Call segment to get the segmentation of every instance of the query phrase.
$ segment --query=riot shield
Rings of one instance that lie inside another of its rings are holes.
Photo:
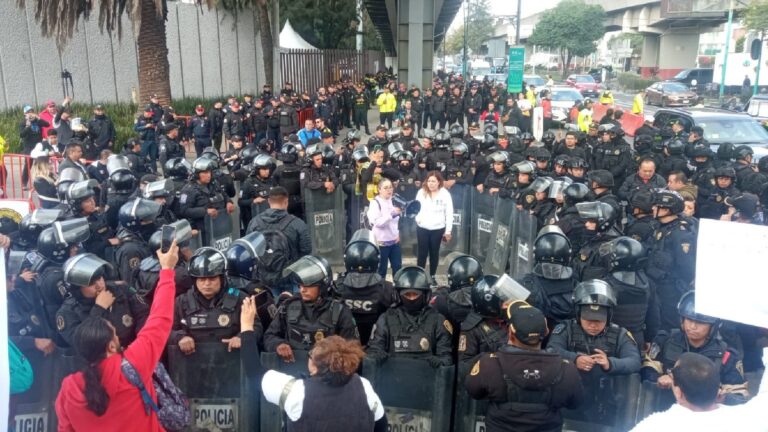
[[[204,243],[203,246],[210,246],[220,250],[226,250],[230,245],[232,241],[232,217],[225,210],[221,210],[215,218],[209,215],[205,215],[203,234],[202,238]]]
[[[514,279],[518,280],[531,271],[534,265],[533,252],[533,246],[537,233],[537,222],[534,216],[526,211],[519,211],[516,216],[515,233],[513,237],[513,243],[510,248],[509,259],[509,275]]]
[[[286,363],[275,353],[261,352],[261,359],[262,365],[265,370],[275,370],[295,377],[300,379],[303,376],[308,376],[308,351],[298,350],[293,351],[295,361],[292,363]],[[261,397],[260,430],[266,432],[278,432],[282,430],[281,427],[282,414],[278,406],[271,403],[267,402],[262,393]]]
[[[358,195],[356,194],[351,196],[349,200],[350,204],[347,227],[348,227],[348,232],[350,236],[359,229],[364,228],[371,229],[367,222],[367,218],[366,214],[369,203],[365,195]]]
[[[414,218],[410,218],[401,216],[399,222],[400,243],[403,253],[407,256],[411,255],[416,256],[417,246],[417,235],[416,230],[417,226]],[[407,200],[414,200],[419,189],[412,183],[405,183],[401,181],[397,188],[397,193]]]
[[[189,400],[192,422],[189,431],[226,431],[255,430],[258,423],[258,397],[251,397],[251,389],[242,366],[239,350],[228,352],[225,344],[214,342],[195,344],[195,352],[188,355],[182,353],[177,345],[168,345],[168,371],[175,384],[183,391]]]
[[[612,431],[617,430],[628,430],[633,427],[640,403],[640,396],[642,387],[639,374],[609,376],[599,371],[586,374],[581,374],[587,398],[579,408],[574,410],[563,410],[564,424],[564,430]]]
[[[480,193],[474,188],[471,189],[471,211],[470,246],[469,254],[477,258],[479,262],[484,262],[491,242],[491,231],[494,213],[494,197],[487,193]]]
[[[307,189],[304,194],[305,216],[312,241],[312,252],[327,259],[331,265],[343,265],[343,258],[345,243],[345,229],[343,199],[341,188],[337,188],[330,195],[325,189],[315,190]]]
[[[55,423],[55,414],[53,410],[53,404],[57,394],[51,385],[54,379],[54,372],[56,355],[46,356],[40,351],[33,349],[23,353],[29,362],[34,372],[34,380],[32,386],[26,391],[14,396],[12,408],[14,431],[39,431],[44,432],[56,430]]]
[[[455,366],[446,366],[434,369],[424,359],[414,359],[395,356],[390,356],[383,364],[378,365],[366,359],[363,364],[363,376],[370,381],[385,407],[390,430],[422,432],[433,431],[450,431],[453,388],[455,373]]]
[[[485,431],[485,418],[488,408],[488,402],[485,400],[476,400],[470,397],[464,386],[464,380],[469,373],[472,363],[466,364],[461,363],[458,367],[458,371],[455,400],[454,423],[454,432],[468,432]]]
[[[452,236],[451,240],[440,248],[441,258],[452,252],[468,253],[469,249],[469,226],[471,211],[470,205],[471,201],[470,194],[471,186],[463,184],[455,184],[449,191],[452,199],[453,211],[453,219]]]
[[[494,203],[494,213],[491,230],[490,241],[487,245],[487,253],[483,267],[485,273],[499,275],[506,272],[510,250],[511,239],[514,238],[516,220],[518,211],[515,206],[515,200],[508,198],[503,198],[496,196]]]

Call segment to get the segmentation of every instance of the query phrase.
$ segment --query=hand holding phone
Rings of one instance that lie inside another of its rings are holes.
[[[176,234],[176,227],[169,225],[162,225],[161,242],[161,250],[164,254],[168,252],[175,238]]]

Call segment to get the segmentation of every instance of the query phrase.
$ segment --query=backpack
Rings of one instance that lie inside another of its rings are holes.
[[[161,426],[168,431],[177,431],[185,429],[190,423],[191,418],[189,402],[185,395],[173,382],[162,363],[158,362],[152,376],[152,382],[156,392],[158,401],[157,405],[145,387],[136,369],[123,357],[121,364],[121,370],[128,381],[138,388],[147,414],[150,415],[150,410],[156,413]]]
[[[264,256],[260,258],[257,272],[259,280],[271,288],[275,288],[282,279],[282,272],[292,261],[292,256],[290,243],[284,231],[293,219],[289,214],[281,220],[278,225],[274,227],[270,226],[265,227],[261,232],[264,237],[266,245]]]
[[[34,373],[31,365],[28,360],[15,344],[10,340],[8,340],[9,367],[10,383],[10,395],[26,392],[32,386],[34,379]]]

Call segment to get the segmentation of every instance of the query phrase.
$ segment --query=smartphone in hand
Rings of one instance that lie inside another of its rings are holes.
[[[161,250],[164,254],[168,252],[175,238],[176,232],[176,227],[169,225],[163,225],[161,235]]]

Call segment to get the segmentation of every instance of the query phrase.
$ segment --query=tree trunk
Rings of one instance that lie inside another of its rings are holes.
[[[562,80],[563,79],[564,81],[566,79],[570,69],[570,60],[571,62],[573,56],[571,55],[570,51],[566,51],[566,62],[564,63]]]
[[[272,86],[275,91],[279,90],[274,87],[274,76],[273,72],[274,58],[273,52],[274,48],[274,44],[269,17],[269,11],[268,0],[259,0],[256,7],[257,17],[259,24],[259,30],[263,55],[266,83]],[[275,1],[279,0],[271,0]]]
[[[153,0],[141,0],[141,25],[137,37],[139,85],[139,105],[149,103],[152,94],[157,94],[161,105],[170,105],[171,97],[168,56],[168,50],[166,42],[166,27],[164,17],[157,14]]]

